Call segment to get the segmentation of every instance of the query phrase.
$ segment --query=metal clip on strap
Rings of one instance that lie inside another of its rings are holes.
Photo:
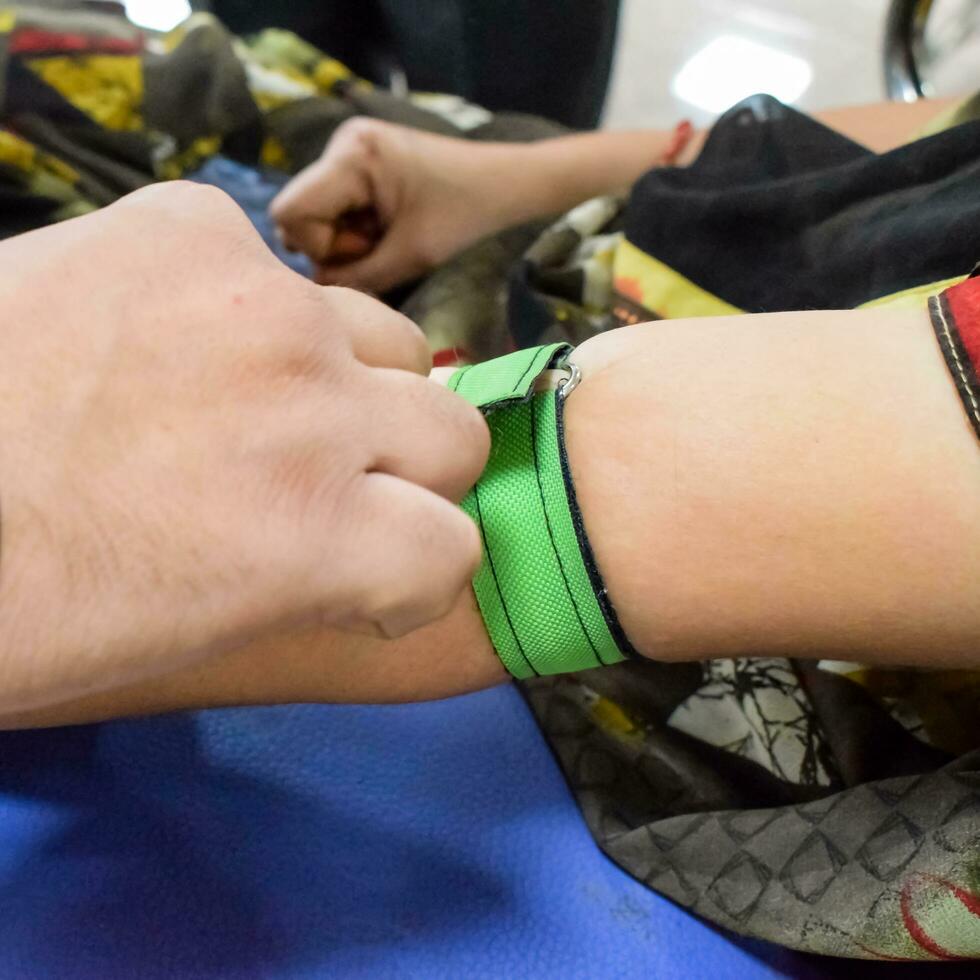
[[[571,346],[557,343],[519,352],[456,372],[448,386],[485,412],[492,437],[491,457],[481,479],[461,505],[480,527],[484,546],[483,562],[472,583],[491,641],[505,666],[516,679],[575,671],[621,662],[633,651],[617,621],[595,564],[575,501],[560,431],[561,404],[581,381],[581,371],[567,360]],[[562,370],[565,379],[547,373]]]

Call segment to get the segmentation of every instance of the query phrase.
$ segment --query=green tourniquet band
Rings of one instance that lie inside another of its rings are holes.
[[[512,403],[529,399],[534,383],[543,372],[573,349],[569,344],[556,343],[539,347],[521,350],[487,362],[462,368],[452,376],[448,386],[486,414]]]
[[[527,350],[486,364],[489,373],[481,377],[483,365],[459,371],[449,383],[461,392],[467,387],[472,401],[486,411],[486,405],[498,409],[487,416],[493,442],[489,462],[480,481],[461,505],[480,527],[484,545],[483,561],[474,579],[474,591],[491,640],[506,669],[516,678],[576,671],[618,662],[625,659],[611,633],[593,589],[572,520],[562,469],[556,417],[557,391],[532,394],[534,379],[568,351],[567,344]]]

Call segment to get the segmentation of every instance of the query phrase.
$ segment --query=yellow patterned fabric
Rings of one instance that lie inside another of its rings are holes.
[[[92,55],[88,56],[60,56],[32,59],[25,63],[39,78],[58,92],[73,106],[83,112],[100,126],[113,130],[139,130],[143,128],[141,109],[143,98],[143,75],[141,59],[136,56]]]
[[[196,14],[164,36],[148,36],[108,7],[38,2],[0,6],[0,67],[4,95],[0,117],[0,237],[92,210],[150,182],[180,178],[220,153],[240,163],[294,172],[316,158],[338,124],[357,114],[379,114],[395,119],[408,114],[416,124],[444,130],[444,120],[413,103],[375,90],[339,62],[286,31],[268,29],[249,39],[235,38],[211,15]]]
[[[625,324],[656,318],[669,319],[740,314],[742,310],[705,290],[663,262],[641,250],[624,237],[616,248],[613,266],[614,287],[618,300],[617,320]]]

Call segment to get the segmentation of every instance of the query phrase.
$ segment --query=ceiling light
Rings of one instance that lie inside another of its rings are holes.
[[[191,15],[191,8],[188,0],[125,0],[125,9],[128,19],[138,26],[157,31],[169,31]]]
[[[812,79],[812,68],[804,59],[769,46],[734,35],[726,35],[713,40],[689,59],[674,78],[671,87],[674,95],[694,106],[713,113],[721,112],[748,96],[759,93],[768,93],[788,105],[797,100],[808,87]]]

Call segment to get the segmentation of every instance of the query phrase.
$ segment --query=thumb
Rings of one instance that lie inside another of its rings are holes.
[[[335,229],[331,223],[313,219],[294,221],[288,224],[278,224],[276,229],[279,239],[288,251],[305,253],[315,263],[325,262],[330,256],[335,239]]]
[[[277,196],[270,205],[269,212],[286,247],[306,254],[315,262],[325,262],[329,257],[335,239],[338,222],[346,213],[366,208],[371,204],[370,184],[351,161],[344,164],[323,158],[297,175]]]
[[[315,279],[320,285],[343,286],[380,294],[417,277],[428,271],[426,264],[420,259],[410,236],[401,231],[401,226],[395,224],[368,254],[353,261],[319,263],[315,273]]]

